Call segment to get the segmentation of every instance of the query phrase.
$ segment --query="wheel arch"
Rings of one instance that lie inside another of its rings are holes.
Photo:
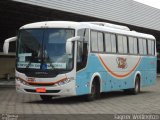
[[[101,75],[97,72],[93,74],[91,78],[90,85],[89,90],[90,88],[89,92],[91,93],[91,88],[93,81],[93,80],[98,79],[100,87],[100,92],[102,92],[102,80]]]
[[[135,86],[136,78],[137,77],[139,77],[140,86],[141,86],[142,78],[141,80],[142,76],[141,78],[141,72],[139,71],[138,70],[135,74],[134,79],[134,83],[133,83]]]

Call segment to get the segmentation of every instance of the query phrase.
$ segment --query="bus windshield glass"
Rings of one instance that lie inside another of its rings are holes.
[[[75,33],[76,32],[72,29],[58,28],[47,28],[43,29],[24,29],[20,31],[18,39],[18,43],[17,64],[17,68],[22,69],[34,69],[49,70],[60,69],[67,70],[71,70],[73,66],[73,54],[71,55],[66,54],[66,42],[68,38],[74,37]]]

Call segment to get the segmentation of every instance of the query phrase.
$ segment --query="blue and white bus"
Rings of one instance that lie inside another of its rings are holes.
[[[54,96],[69,96],[86,95],[89,101],[99,97],[100,93],[117,90],[129,91],[135,94],[139,93],[141,87],[151,85],[156,82],[156,69],[157,65],[156,48],[156,41],[154,36],[133,31],[131,31],[128,27],[106,23],[100,22],[80,22],[58,21],[48,21],[44,22],[33,23],[22,26],[19,30],[18,36],[6,40],[4,44],[4,53],[8,54],[9,42],[12,41],[17,40],[16,60],[16,90],[21,93],[38,94],[44,100],[50,100]]]

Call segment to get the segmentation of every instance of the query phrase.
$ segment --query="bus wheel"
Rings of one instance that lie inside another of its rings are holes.
[[[140,78],[137,76],[136,75],[135,86],[133,90],[133,94],[137,94],[140,93]]]
[[[48,95],[40,95],[41,99],[44,101],[50,101],[52,98],[52,96]]]
[[[98,79],[97,80],[93,80],[91,87],[91,92],[88,96],[87,94],[87,101],[92,101],[99,98],[100,96],[100,83]]]

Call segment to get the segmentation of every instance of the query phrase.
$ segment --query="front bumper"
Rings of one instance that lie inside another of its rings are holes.
[[[17,92],[22,93],[31,94],[46,95],[61,96],[75,96],[76,94],[75,82],[74,80],[68,83],[62,85],[54,86],[39,86],[29,85],[25,85],[19,81],[16,80],[16,88]],[[38,88],[45,88],[46,90],[46,92],[36,92],[37,87]]]

